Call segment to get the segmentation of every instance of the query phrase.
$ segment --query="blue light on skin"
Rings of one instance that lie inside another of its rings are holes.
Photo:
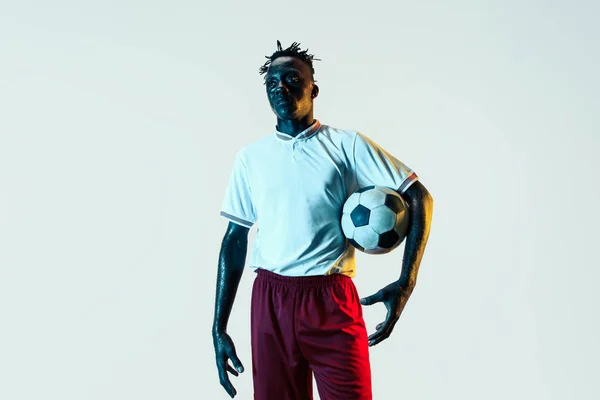
[[[300,59],[290,56],[276,58],[270,65],[265,77],[265,87],[270,106],[277,118],[277,130],[295,137],[299,133],[303,131],[314,123],[313,112],[313,103],[319,92],[319,88],[315,83],[310,68]]]

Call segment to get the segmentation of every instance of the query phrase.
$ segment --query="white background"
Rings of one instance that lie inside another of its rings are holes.
[[[374,399],[599,399],[600,354],[597,287],[599,280],[598,234],[599,60],[598,3],[590,1],[472,1],[264,2],[130,1],[113,2],[3,2],[0,13],[0,392],[2,400],[34,400],[229,399],[219,384],[211,336],[218,254],[227,221],[218,215],[236,150],[273,131],[276,120],[270,109],[258,70],[281,40],[284,48],[297,41],[323,61],[314,61],[320,92],[315,102],[315,118],[334,127],[360,130],[416,171],[436,201],[431,233],[415,290],[392,336],[371,350]],[[252,399],[249,317],[250,288],[255,275],[246,268],[228,327],[247,372],[232,380],[241,399]],[[373,293],[399,276],[403,247],[383,257],[358,254],[356,284],[362,297]],[[386,316],[383,304],[364,309],[369,332]]]

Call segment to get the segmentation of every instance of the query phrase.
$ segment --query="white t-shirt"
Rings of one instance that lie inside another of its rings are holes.
[[[402,193],[419,178],[412,170],[360,132],[333,128],[316,120],[313,124],[295,137],[278,130],[240,149],[236,154],[220,215],[228,220],[249,228],[257,222],[257,234],[253,244],[249,264],[249,268],[262,268],[284,276],[303,276],[339,273],[352,277],[356,274],[354,248],[345,237],[341,228],[341,216],[344,203],[349,196],[360,188],[372,185],[388,187]]]

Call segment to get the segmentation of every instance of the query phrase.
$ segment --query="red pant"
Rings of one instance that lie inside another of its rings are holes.
[[[290,277],[282,276],[263,269],[257,269],[257,276],[253,284],[251,308],[252,365],[255,400],[312,400],[312,371],[315,377],[321,400],[372,400],[371,375],[367,334],[357,290],[351,278],[337,274],[324,276]]]

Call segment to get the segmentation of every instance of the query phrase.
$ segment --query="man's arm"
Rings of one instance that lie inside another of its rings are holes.
[[[222,241],[219,258],[214,318],[213,325],[213,332],[225,332],[230,314],[244,268],[247,251],[248,236],[249,228],[244,227],[230,221],[227,230]]]
[[[409,230],[406,238],[401,272],[399,280],[400,286],[412,289],[416,284],[419,267],[421,262],[429,235],[433,209],[433,198],[427,189],[417,180],[401,195],[409,205],[409,217],[410,221]]]
[[[427,190],[419,181],[415,181],[401,196],[406,200],[409,206],[409,228],[405,242],[405,247],[400,278],[375,293],[360,300],[362,305],[371,305],[378,302],[383,302],[388,310],[385,320],[376,326],[376,332],[368,337],[369,346],[374,346],[389,337],[405,306],[415,286],[419,267],[429,235],[433,206],[433,198]]]
[[[230,222],[227,230],[222,241],[218,265],[218,270],[214,317],[212,331],[217,367],[221,384],[232,398],[237,392],[229,380],[228,371],[237,376],[239,372],[243,372],[243,366],[236,353],[233,341],[226,332],[227,325],[239,284],[243,273],[247,249],[249,228]],[[237,372],[230,367],[228,363],[230,358]]]

